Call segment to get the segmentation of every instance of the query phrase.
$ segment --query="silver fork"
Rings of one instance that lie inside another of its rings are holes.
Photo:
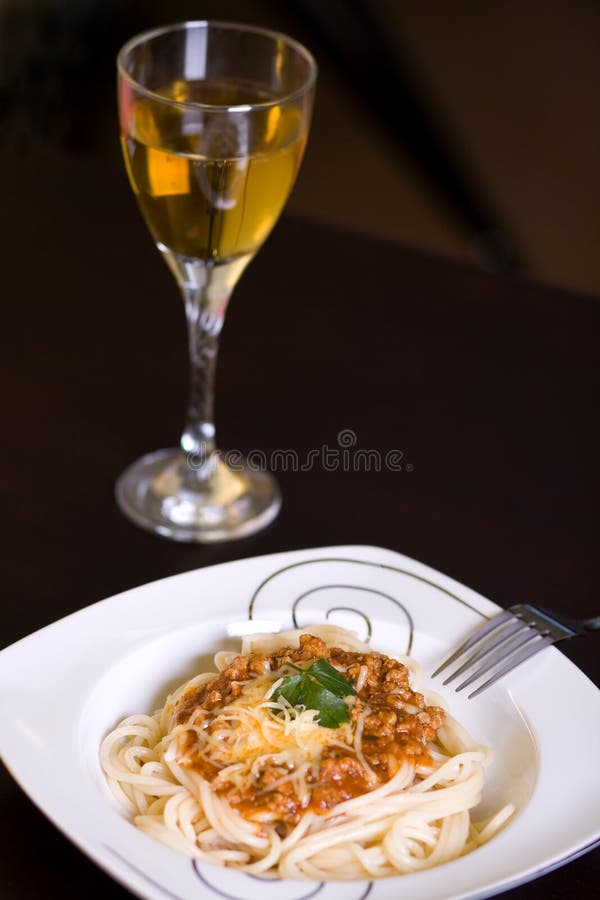
[[[473,669],[470,675],[456,688],[456,692],[462,690],[486,674],[495,670],[487,680],[468,695],[469,699],[477,696],[518,665],[545,647],[565,639],[600,629],[600,616],[584,620],[573,620],[548,609],[520,603],[511,607],[492,618],[454,651],[433,673],[432,677],[439,675],[442,671],[468,653],[457,669],[443,681],[443,685],[448,684],[468,670]]]

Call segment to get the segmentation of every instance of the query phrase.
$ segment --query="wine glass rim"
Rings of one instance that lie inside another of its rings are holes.
[[[226,20],[189,20],[142,31],[129,39],[120,49],[117,56],[117,67],[119,74],[139,91],[148,97],[178,108],[199,109],[227,112],[245,112],[270,108],[282,105],[301,96],[314,85],[317,75],[317,64],[312,54],[304,45],[285,34],[271,29]],[[187,101],[178,101],[146,87],[128,73],[124,61],[133,48],[142,43],[168,33],[202,26],[209,26],[258,34],[276,40],[280,40],[297,51],[307,60],[309,69],[307,77],[301,86],[275,99],[248,104],[226,105]]]

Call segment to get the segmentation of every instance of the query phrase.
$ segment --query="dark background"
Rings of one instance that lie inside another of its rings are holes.
[[[252,22],[287,31],[310,45],[319,59],[320,77],[314,124],[306,160],[289,210],[462,259],[475,259],[496,267],[512,263],[537,279],[600,293],[600,183],[597,174],[600,151],[600,5],[593,0],[458,0],[449,4],[440,0],[229,0],[4,0],[0,7],[0,121],[3,129],[2,152],[10,148],[31,159],[31,168],[52,149],[68,150],[75,164],[94,155],[102,166],[120,167],[115,132],[113,60],[121,41],[143,28],[188,18],[221,18]]]
[[[2,644],[101,598],[158,577],[229,559],[286,549],[344,543],[384,544],[437,567],[506,606],[525,599],[588,616],[598,612],[597,347],[600,284],[598,160],[600,156],[600,5],[594,2],[398,2],[379,0],[190,3],[131,0],[6,0],[0,6],[0,112],[3,201],[0,206],[5,434],[0,479],[9,514],[2,520],[6,594]],[[183,418],[186,382],[184,322],[173,281],[152,245],[127,184],[117,142],[114,57],[121,42],[139,30],[165,22],[204,17],[252,22],[288,31],[313,49],[321,67],[315,115],[305,163],[284,219],[239,284],[224,333],[218,380],[217,424],[221,447],[243,449],[293,448],[303,454],[352,427],[362,448],[401,449],[413,473],[277,472],[285,499],[282,515],[268,530],[246,541],[210,548],[171,544],[135,529],[116,510],[112,485],[124,466],[146,451],[174,443]],[[0,795],[10,827],[1,861],[0,896],[77,898],[85,890],[125,897],[39,814],[4,772]],[[517,891],[514,896],[568,898],[592,893],[598,877],[598,852]],[[598,683],[598,656],[593,638],[568,645],[565,652]]]

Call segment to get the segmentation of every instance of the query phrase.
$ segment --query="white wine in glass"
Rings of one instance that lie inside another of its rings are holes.
[[[271,474],[239,466],[233,472],[218,456],[213,418],[214,377],[219,337],[230,295],[240,276],[275,224],[295,182],[308,134],[317,68],[309,52],[295,41],[274,32],[229,23],[191,22],[144,33],[127,43],[118,56],[121,139],[129,179],[150,232],[181,289],[189,328],[190,386],[187,416],[179,447],[150,453],[130,466],[117,481],[116,496],[121,509],[137,524],[175,540],[214,542],[248,535],[265,526],[278,512],[281,501],[277,485]]]

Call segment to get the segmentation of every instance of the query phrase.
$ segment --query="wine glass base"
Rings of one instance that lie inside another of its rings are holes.
[[[122,512],[137,525],[170,539],[184,542],[217,543],[248,536],[267,526],[277,515],[281,506],[281,495],[276,481],[269,473],[251,469],[242,462],[233,470],[219,460],[207,481],[191,481],[188,460],[182,451],[174,448],[154,452],[139,459],[125,470],[116,483],[116,500]]]

